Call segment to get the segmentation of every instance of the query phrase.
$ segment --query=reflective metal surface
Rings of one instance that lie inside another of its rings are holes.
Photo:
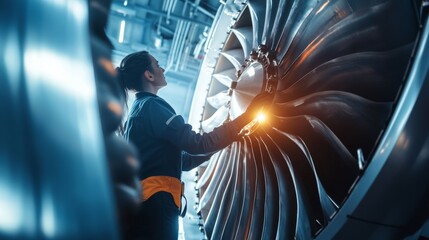
[[[2,1],[0,9],[1,60],[0,69],[1,79],[0,84],[1,120],[0,127],[0,239],[117,239],[117,227],[102,140],[100,121],[97,107],[92,63],[90,55],[87,16],[87,1],[61,1],[39,0],[37,1]]]
[[[217,24],[213,38],[211,48],[219,51],[208,52],[200,78],[203,83],[209,75],[213,78],[208,84],[197,86],[196,98],[200,98],[205,88],[208,103],[198,111],[195,103],[191,115],[202,115],[201,126],[194,119],[194,126],[206,131],[205,125],[210,123],[212,128],[229,118],[233,118],[245,110],[253,96],[264,89],[265,82],[273,81],[272,77],[276,76],[274,87],[276,96],[266,125],[212,157],[211,162],[200,170],[201,175],[197,186],[200,195],[199,209],[204,222],[207,236],[212,239],[308,239],[316,237],[321,230],[332,226],[331,219],[350,202],[356,201],[348,195],[359,191],[360,177],[368,175],[375,178],[380,173],[371,171],[370,165],[377,161],[377,149],[383,136],[394,141],[395,137],[384,134],[390,121],[396,121],[392,114],[408,107],[398,104],[398,96],[408,93],[402,91],[413,49],[418,37],[417,5],[409,1],[270,1],[249,1],[242,5],[242,9],[231,17],[230,29],[221,30]],[[347,229],[339,235],[332,234],[320,235],[321,239],[339,238],[348,239],[355,235],[365,238],[376,232],[374,236],[387,237],[403,237],[411,233],[408,227],[422,224],[404,220],[393,235],[378,228],[368,228],[367,235]],[[248,98],[240,98],[239,83],[243,78],[253,83],[248,86],[251,93]],[[421,186],[418,200],[427,201],[426,186]],[[223,105],[215,106],[209,102],[218,97],[224,101]],[[251,61],[257,61],[262,70],[254,71]],[[208,68],[212,60],[216,60],[211,75]],[[226,92],[231,92],[231,99],[222,98]],[[416,135],[415,140],[422,144],[425,140]],[[388,220],[376,223],[380,225],[389,224]],[[400,171],[395,166],[390,172]],[[377,196],[371,196],[368,201],[372,201]],[[421,136],[428,136],[426,129]],[[400,113],[399,118],[407,116]],[[227,36],[221,34],[226,30]]]
[[[401,98],[398,102],[398,106],[386,131],[374,155],[372,160],[361,179],[347,201],[326,229],[319,234],[318,239],[354,239],[381,238],[394,239],[415,232],[424,222],[428,217],[429,184],[426,180],[429,169],[429,128],[427,124],[429,120],[429,113],[426,106],[429,100],[429,63],[427,59],[429,52],[429,26],[426,21],[426,25],[420,37],[420,43],[416,51],[411,70]],[[416,234],[413,239],[421,239]],[[363,228],[369,231],[357,231]]]

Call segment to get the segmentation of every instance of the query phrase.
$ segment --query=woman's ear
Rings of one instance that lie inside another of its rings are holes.
[[[145,78],[150,81],[151,81],[155,80],[153,78],[153,74],[148,70],[147,69],[144,73]]]

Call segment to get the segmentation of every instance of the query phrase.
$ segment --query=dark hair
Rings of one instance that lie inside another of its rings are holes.
[[[134,90],[138,91],[142,90],[141,76],[146,70],[153,71],[150,55],[147,51],[139,51],[141,52],[136,52],[128,55],[121,61],[120,66],[115,69],[117,69],[119,81],[125,100],[127,100],[127,90]]]

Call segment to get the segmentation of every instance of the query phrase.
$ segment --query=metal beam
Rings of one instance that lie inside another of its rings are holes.
[[[157,15],[161,17],[167,17],[167,16],[171,19],[177,20],[181,20],[204,26],[208,26],[210,27],[212,23],[200,21],[198,20],[186,17],[173,14],[172,13],[168,14],[167,12],[160,10],[147,8],[147,6],[145,6],[138,4],[125,6],[115,3],[114,2],[111,9],[115,12],[123,13],[124,15],[128,15],[138,17],[136,13],[136,10],[145,12]]]

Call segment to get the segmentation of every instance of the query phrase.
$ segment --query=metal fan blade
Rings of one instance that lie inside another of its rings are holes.
[[[397,18],[397,24],[393,24],[388,19],[394,18],[393,14],[400,11],[396,9],[403,7],[407,3],[393,1],[374,6],[368,9],[364,9],[360,12],[356,12],[338,23],[312,41],[294,62],[284,76],[285,79],[292,80],[284,83],[283,88],[292,84],[294,79],[298,79],[316,67],[336,57],[358,52],[371,51],[386,51],[400,47],[414,41],[414,29],[409,27],[412,23],[412,19],[407,19],[406,24]],[[397,32],[401,32],[401,36],[397,36]],[[378,44],[368,44],[373,42]]]
[[[317,4],[318,2],[317,0],[313,0],[307,1],[293,1],[293,4],[288,15],[288,18],[285,25],[284,25],[283,29],[276,29],[281,32],[281,36],[279,41],[276,46],[273,46],[277,53],[278,59],[283,59],[284,54],[291,49],[290,46],[297,33],[305,21],[308,21],[307,17],[311,12]]]
[[[411,43],[406,46],[386,52],[364,52],[347,55],[329,61],[319,66],[311,71],[295,83],[290,87],[280,92],[277,97],[279,102],[286,102],[317,92],[333,90],[353,93],[370,100],[383,102],[388,101],[392,101],[396,95],[396,90],[402,82],[402,76],[407,63],[407,57],[413,48]]]
[[[221,224],[217,222],[219,213],[226,210],[225,204],[229,202],[231,197],[231,193],[225,190],[230,190],[228,187],[230,182],[233,175],[234,167],[236,163],[235,161],[228,161],[227,166],[221,177],[219,182],[216,187],[218,189],[213,193],[213,198],[210,210],[208,212],[205,224],[205,228],[209,230],[211,234],[215,234],[214,231],[219,231],[220,227],[216,227],[216,224]],[[233,143],[230,148],[229,158],[233,158],[236,155],[237,147],[236,143]],[[228,199],[228,201],[224,201],[223,199]],[[212,235],[208,236],[212,239]]]
[[[242,161],[237,161],[233,167],[233,170],[231,176],[225,189],[225,194],[222,200],[222,203],[217,216],[216,223],[220,227],[215,227],[212,237],[214,239],[232,239],[235,234],[236,228],[238,221],[237,217],[242,206],[243,192],[243,184],[241,184],[241,180],[243,173],[244,168]],[[236,159],[241,159],[243,156],[243,144],[240,142],[236,142],[232,147],[236,148],[235,149],[235,156],[232,156]],[[223,200],[227,198],[231,199],[227,203]]]
[[[236,70],[234,68],[230,68],[230,69],[220,72],[222,73],[213,74],[213,76],[214,78],[225,86],[228,87],[230,87],[233,80],[236,79],[235,72],[236,74]]]
[[[262,1],[254,0],[250,0],[249,2],[248,0],[248,5],[250,12],[252,22],[253,30],[253,49],[257,49],[257,48],[261,42],[263,30],[264,29],[265,21],[264,23],[266,8],[266,3]]]
[[[199,203],[198,211],[202,211],[207,205],[211,205],[219,184],[223,175],[222,174],[226,169],[227,168],[229,163],[226,159],[231,156],[230,155],[230,151],[225,149],[220,151],[219,159],[217,160],[213,170],[212,172],[207,173],[214,176],[209,176],[206,178],[210,177],[210,184],[205,188],[203,193],[201,193],[201,195]],[[208,214],[204,214],[205,216]]]
[[[311,160],[305,154],[305,145],[293,136],[284,132],[280,132],[274,129],[274,131],[267,131],[266,133],[276,147],[272,154],[277,157],[272,157],[272,159],[279,159],[279,167],[283,168],[282,172],[285,172],[285,168],[289,172],[291,180],[285,181],[284,185],[294,185],[288,187],[290,192],[288,201],[295,201],[292,205],[296,204],[296,208],[290,207],[283,212],[289,212],[293,211],[293,214],[284,219],[290,226],[295,225],[299,220],[299,227],[296,231],[281,233],[283,234],[294,234],[291,236],[300,236],[300,239],[306,239],[311,238],[311,235],[316,233],[320,226],[317,221],[323,222],[328,216],[324,216],[319,199],[320,194],[316,177],[317,175],[312,167]],[[291,227],[291,230],[295,229]],[[290,236],[285,238],[290,238]]]
[[[312,232],[317,231],[317,227],[315,228],[314,224],[327,224],[330,217],[339,207],[330,199],[323,186],[317,174],[317,170],[312,159],[312,157],[304,141],[298,137],[278,130],[274,128],[273,130],[283,135],[288,138],[284,142],[292,141],[294,143],[283,146],[278,146],[282,151],[287,150],[285,153],[289,155],[294,169],[298,172],[297,177],[300,178],[305,188],[306,196],[308,197],[306,207],[309,211],[310,219],[312,219]],[[313,195],[317,193],[317,197]]]
[[[258,139],[258,146],[254,146],[259,150],[261,157],[259,160],[262,161],[262,165],[264,170],[265,190],[265,195],[263,204],[264,208],[264,212],[263,219],[258,220],[258,224],[262,224],[262,231],[259,239],[275,239],[277,233],[277,229],[279,218],[279,212],[280,208],[279,203],[279,183],[277,182],[276,173],[271,161],[269,154],[270,149],[267,149],[262,139]]]
[[[198,180],[195,187],[197,189],[202,189],[202,187],[207,185],[210,179],[215,175],[216,175],[216,171],[215,170],[218,164],[218,163],[222,158],[225,151],[218,151],[211,157],[209,162],[203,173],[198,179]]]
[[[232,98],[228,95],[228,91],[225,90],[225,91],[220,92],[213,96],[209,97],[207,97],[207,102],[213,107],[217,109],[218,109],[222,106],[226,105],[231,99]]]
[[[265,15],[264,26],[261,40],[261,44],[268,46],[272,44],[272,39],[270,39],[270,36],[272,32],[275,19],[276,19],[276,14],[275,14],[278,8],[279,2],[280,1],[274,0],[267,0],[266,3]]]
[[[384,118],[390,113],[391,103],[386,103],[374,102],[350,93],[335,91],[327,91],[313,94],[281,105],[285,116],[291,116],[310,115],[318,118],[331,129],[346,147],[353,153],[360,147],[367,154],[371,149],[372,144],[376,139],[379,133],[379,128],[384,126]]]
[[[240,239],[261,239],[262,237],[264,213],[266,192],[265,174],[269,171],[266,171],[261,160],[261,152],[259,149],[259,144],[258,140],[254,137],[250,135],[248,146],[251,151],[251,156],[255,164],[256,168],[256,180],[254,200],[253,208],[253,213],[250,218],[246,224],[246,230],[242,233],[248,236]]]
[[[250,140],[245,138],[244,137],[243,150],[243,154],[244,170],[242,176],[238,179],[244,187],[243,192],[242,201],[240,205],[239,214],[236,218],[237,222],[233,227],[233,229],[236,229],[234,236],[230,239],[248,239],[248,231],[250,228],[252,217],[256,217],[254,211],[255,213],[255,205],[256,195],[258,183],[259,178],[255,161],[255,158],[252,153],[250,146]],[[230,231],[229,229],[225,229],[226,232]],[[226,226],[230,226],[227,223]]]
[[[276,230],[276,239],[292,239],[295,235],[295,229],[297,218],[296,218],[298,210],[295,181],[288,163],[289,159],[283,156],[276,145],[269,136],[261,134],[261,138],[264,148],[268,150],[267,153],[274,168],[275,175],[278,186],[278,197],[277,202],[279,209],[278,223],[273,226]]]
[[[327,31],[331,27],[351,14],[353,10],[352,10],[347,1],[338,0],[340,1],[326,1],[325,3],[314,6],[302,22],[292,39],[288,36],[281,35],[281,38],[275,48],[279,50],[278,54],[278,58],[283,65],[280,72],[286,72],[290,65],[303,51],[317,36]],[[285,25],[283,33],[287,33],[289,25]],[[284,47],[283,44],[287,44]]]
[[[209,118],[203,121],[201,125],[202,125],[202,129],[206,132],[211,132],[214,128],[219,126],[227,119],[229,110],[227,106],[222,106]]]
[[[236,36],[240,43],[242,47],[245,59],[246,58],[248,58],[252,49],[253,39],[253,31],[252,27],[240,27],[242,28],[232,29],[232,31]]]
[[[220,53],[224,56],[230,61],[236,70],[240,69],[243,61],[244,61],[244,56],[243,49],[239,48],[240,49],[233,49]]]
[[[296,117],[283,117],[270,119],[274,126],[280,131],[295,135],[299,135],[302,140],[306,145],[314,164],[321,182],[329,195],[334,200],[336,204],[343,199],[353,181],[357,175],[358,168],[356,158],[352,156],[349,151],[332,131],[325,124],[315,117],[305,116],[300,116]],[[336,173],[334,175],[330,174],[331,170]]]
[[[272,28],[269,39],[271,41],[266,45],[269,46],[271,51],[276,51],[276,48],[280,38],[282,31],[278,31],[285,25],[290,13],[291,13],[291,8],[294,2],[293,1],[283,0],[279,0],[279,2],[277,8],[272,9],[276,9],[275,18],[272,25]]]

